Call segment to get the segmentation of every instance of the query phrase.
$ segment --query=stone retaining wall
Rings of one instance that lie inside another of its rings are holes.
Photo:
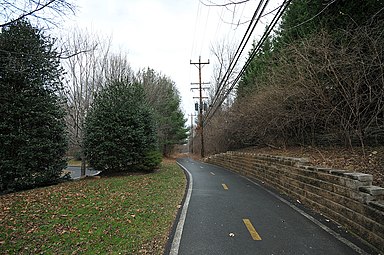
[[[275,156],[240,152],[228,152],[219,154],[206,158],[206,162],[224,167],[250,178],[265,182],[267,184],[295,199],[299,199],[305,205],[323,214],[341,225],[367,243],[384,253],[384,188],[376,186],[372,186],[372,175],[322,167],[310,166],[308,159]]]

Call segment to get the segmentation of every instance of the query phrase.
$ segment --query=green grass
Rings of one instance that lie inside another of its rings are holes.
[[[163,163],[160,171],[152,174],[84,180],[66,183],[60,185],[0,196],[0,254],[163,254],[164,249],[170,229],[183,196],[186,183],[185,176],[174,162]]]

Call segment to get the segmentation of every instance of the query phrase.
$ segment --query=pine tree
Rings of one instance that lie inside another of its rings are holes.
[[[273,56],[272,52],[273,42],[272,37],[267,37],[264,43],[253,59],[251,60],[250,64],[246,69],[240,80],[239,84],[237,88],[237,95],[241,97],[245,97],[261,86],[259,81],[263,80],[268,74],[268,68],[271,64],[271,60]],[[257,45],[254,41],[253,46],[254,47],[250,50],[249,57],[250,59],[251,54]]]
[[[107,174],[112,172],[147,171],[152,171],[157,167],[161,160],[161,156],[157,150],[156,132],[153,114],[147,104],[142,86],[138,84],[132,84],[122,81],[115,80],[105,87],[97,96],[86,118],[85,127],[85,148],[87,157],[94,168],[102,171]]]
[[[184,143],[187,136],[187,130],[185,127],[185,121],[184,116],[180,106],[181,99],[174,82],[167,77],[157,73],[152,69],[148,68],[137,75],[144,88],[145,94],[149,104],[153,110],[156,122],[156,127],[159,146],[164,156],[167,156],[172,153],[175,145]]]
[[[0,34],[0,138],[0,190],[15,190],[27,188],[53,183],[58,181],[65,166],[65,161],[63,157],[66,151],[67,142],[65,132],[64,111],[61,106],[62,100],[60,96],[62,89],[61,78],[62,72],[57,53],[54,48],[53,40],[42,33],[39,29],[35,28],[27,21],[22,20],[3,28]]]
[[[339,31],[351,30],[364,25],[371,25],[384,18],[384,2],[375,0],[357,1],[340,0],[336,1],[310,0],[298,0],[292,1],[288,9],[283,15],[279,30],[277,43],[275,47],[279,48],[296,40],[306,38],[317,33],[322,30],[334,33],[337,38]]]

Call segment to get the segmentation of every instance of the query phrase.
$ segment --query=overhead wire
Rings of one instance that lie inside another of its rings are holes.
[[[252,34],[259,20],[269,1],[270,0],[263,1],[265,0],[261,0],[256,8],[256,9],[252,17],[249,25],[235,53],[233,58],[230,62],[228,68],[220,81],[214,96],[214,99],[211,105],[214,106],[229,79],[232,72],[240,58],[242,53],[248,42],[250,37]],[[207,115],[208,117],[212,108],[211,106],[208,111]],[[261,7],[263,9],[260,11]],[[264,7],[263,5],[264,2]]]
[[[234,55],[234,57],[230,62],[228,68],[223,77],[219,83],[217,90],[215,93],[215,97],[217,96],[227,78],[232,71],[235,65],[240,57],[242,51],[247,43],[246,38],[248,34],[252,34],[253,31],[252,26],[261,7],[264,0],[261,0],[258,5],[254,13],[250,23],[236,51]]]
[[[322,10],[312,17],[288,29],[294,29],[303,25],[306,23],[310,22],[311,21],[317,17],[326,10],[329,6],[337,1],[338,0],[334,0],[330,2],[322,9]]]
[[[210,122],[208,122],[213,116],[231,92],[236,85],[253,59],[259,51],[261,47],[272,31],[291,1],[292,0],[285,0],[281,6],[266,30],[256,46],[255,46],[246,62],[234,80],[233,80],[231,85],[220,99],[219,98],[219,95],[215,97],[214,103],[212,105],[209,110],[204,119],[204,125],[206,125]],[[219,100],[219,102],[216,106],[216,102]],[[225,91],[220,91],[223,92]]]
[[[198,50],[197,39],[197,31],[200,24],[199,20],[200,21],[202,14],[201,15],[202,9],[202,5],[201,1],[198,1],[197,4],[197,8],[195,21],[193,37],[191,48],[190,57],[191,60],[192,58],[192,57],[196,52]],[[191,78],[192,74],[191,76],[191,68],[189,68],[189,77]]]
[[[206,35],[208,22],[211,8],[212,7],[208,6],[208,9],[205,22],[204,28],[203,37],[201,41],[200,50],[199,55],[201,56],[202,51]]]
[[[207,114],[205,121],[208,122],[210,118],[214,115],[217,110],[228,96],[236,85],[239,80],[242,76],[252,60],[256,55],[265,41],[266,39],[272,31],[274,27],[289,4],[291,2],[286,0],[281,6],[278,13],[274,17],[273,21],[272,21],[254,49],[253,50],[250,56],[245,64],[242,69],[232,83],[231,87],[228,89],[222,98],[221,98],[219,103],[213,111],[212,115]]]
[[[198,24],[199,16],[200,18],[201,8],[201,3],[199,0],[198,3],[196,15],[194,30],[193,37],[192,45],[191,50],[190,56],[191,58],[193,54],[195,49],[196,40],[196,36]]]
[[[215,95],[214,102],[209,109],[209,110],[204,119],[204,125],[207,125],[216,112],[220,107],[224,101],[226,99],[237,84],[240,79],[253,59],[259,51],[261,47],[270,34],[285,11],[288,7],[292,0],[284,0],[283,4],[278,7],[267,13],[262,15],[261,17],[264,17],[274,12],[278,9],[278,12],[274,16],[273,21],[271,22],[256,46],[252,51],[246,62],[243,66],[241,70],[236,77],[231,83],[231,85],[223,95],[220,100],[219,97],[222,92],[224,92],[224,88],[221,88],[220,93],[217,91]],[[332,4],[337,0],[333,0],[328,4],[318,13],[311,18],[301,23],[288,29],[293,29],[299,27],[315,18],[319,15]],[[216,103],[219,100],[219,103],[216,106]],[[382,11],[381,9],[378,13]]]
[[[217,36],[221,27],[222,22],[218,22],[217,27],[216,25],[216,30],[214,36],[214,38],[217,38]],[[223,15],[224,10],[222,7],[221,12],[219,16],[221,20]]]
[[[232,33],[232,37],[230,41],[230,44],[228,45],[234,45],[235,41],[236,33],[238,25],[239,27],[240,22],[237,23],[239,24],[236,24],[236,26],[232,29],[236,32]],[[243,16],[245,8],[249,2],[245,2],[243,5],[243,8],[241,13],[240,16],[241,17]],[[232,23],[231,27],[235,25],[234,23],[233,25]],[[238,20],[240,21],[240,19]]]

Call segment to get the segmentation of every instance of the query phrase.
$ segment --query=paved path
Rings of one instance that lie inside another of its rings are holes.
[[[80,178],[81,174],[81,167],[73,166],[69,166],[65,169],[68,171],[69,171],[72,179],[76,179]],[[87,168],[86,171],[86,175],[89,176],[97,175],[97,174],[101,172],[97,171],[96,171],[91,168]]]
[[[196,254],[202,255],[247,254],[274,254],[278,255],[285,254],[338,254],[365,254],[356,247],[352,248],[339,240],[297,211],[296,207],[257,184],[222,168],[188,159],[179,159],[178,163],[192,175],[192,190],[184,205],[170,253],[183,255]]]

